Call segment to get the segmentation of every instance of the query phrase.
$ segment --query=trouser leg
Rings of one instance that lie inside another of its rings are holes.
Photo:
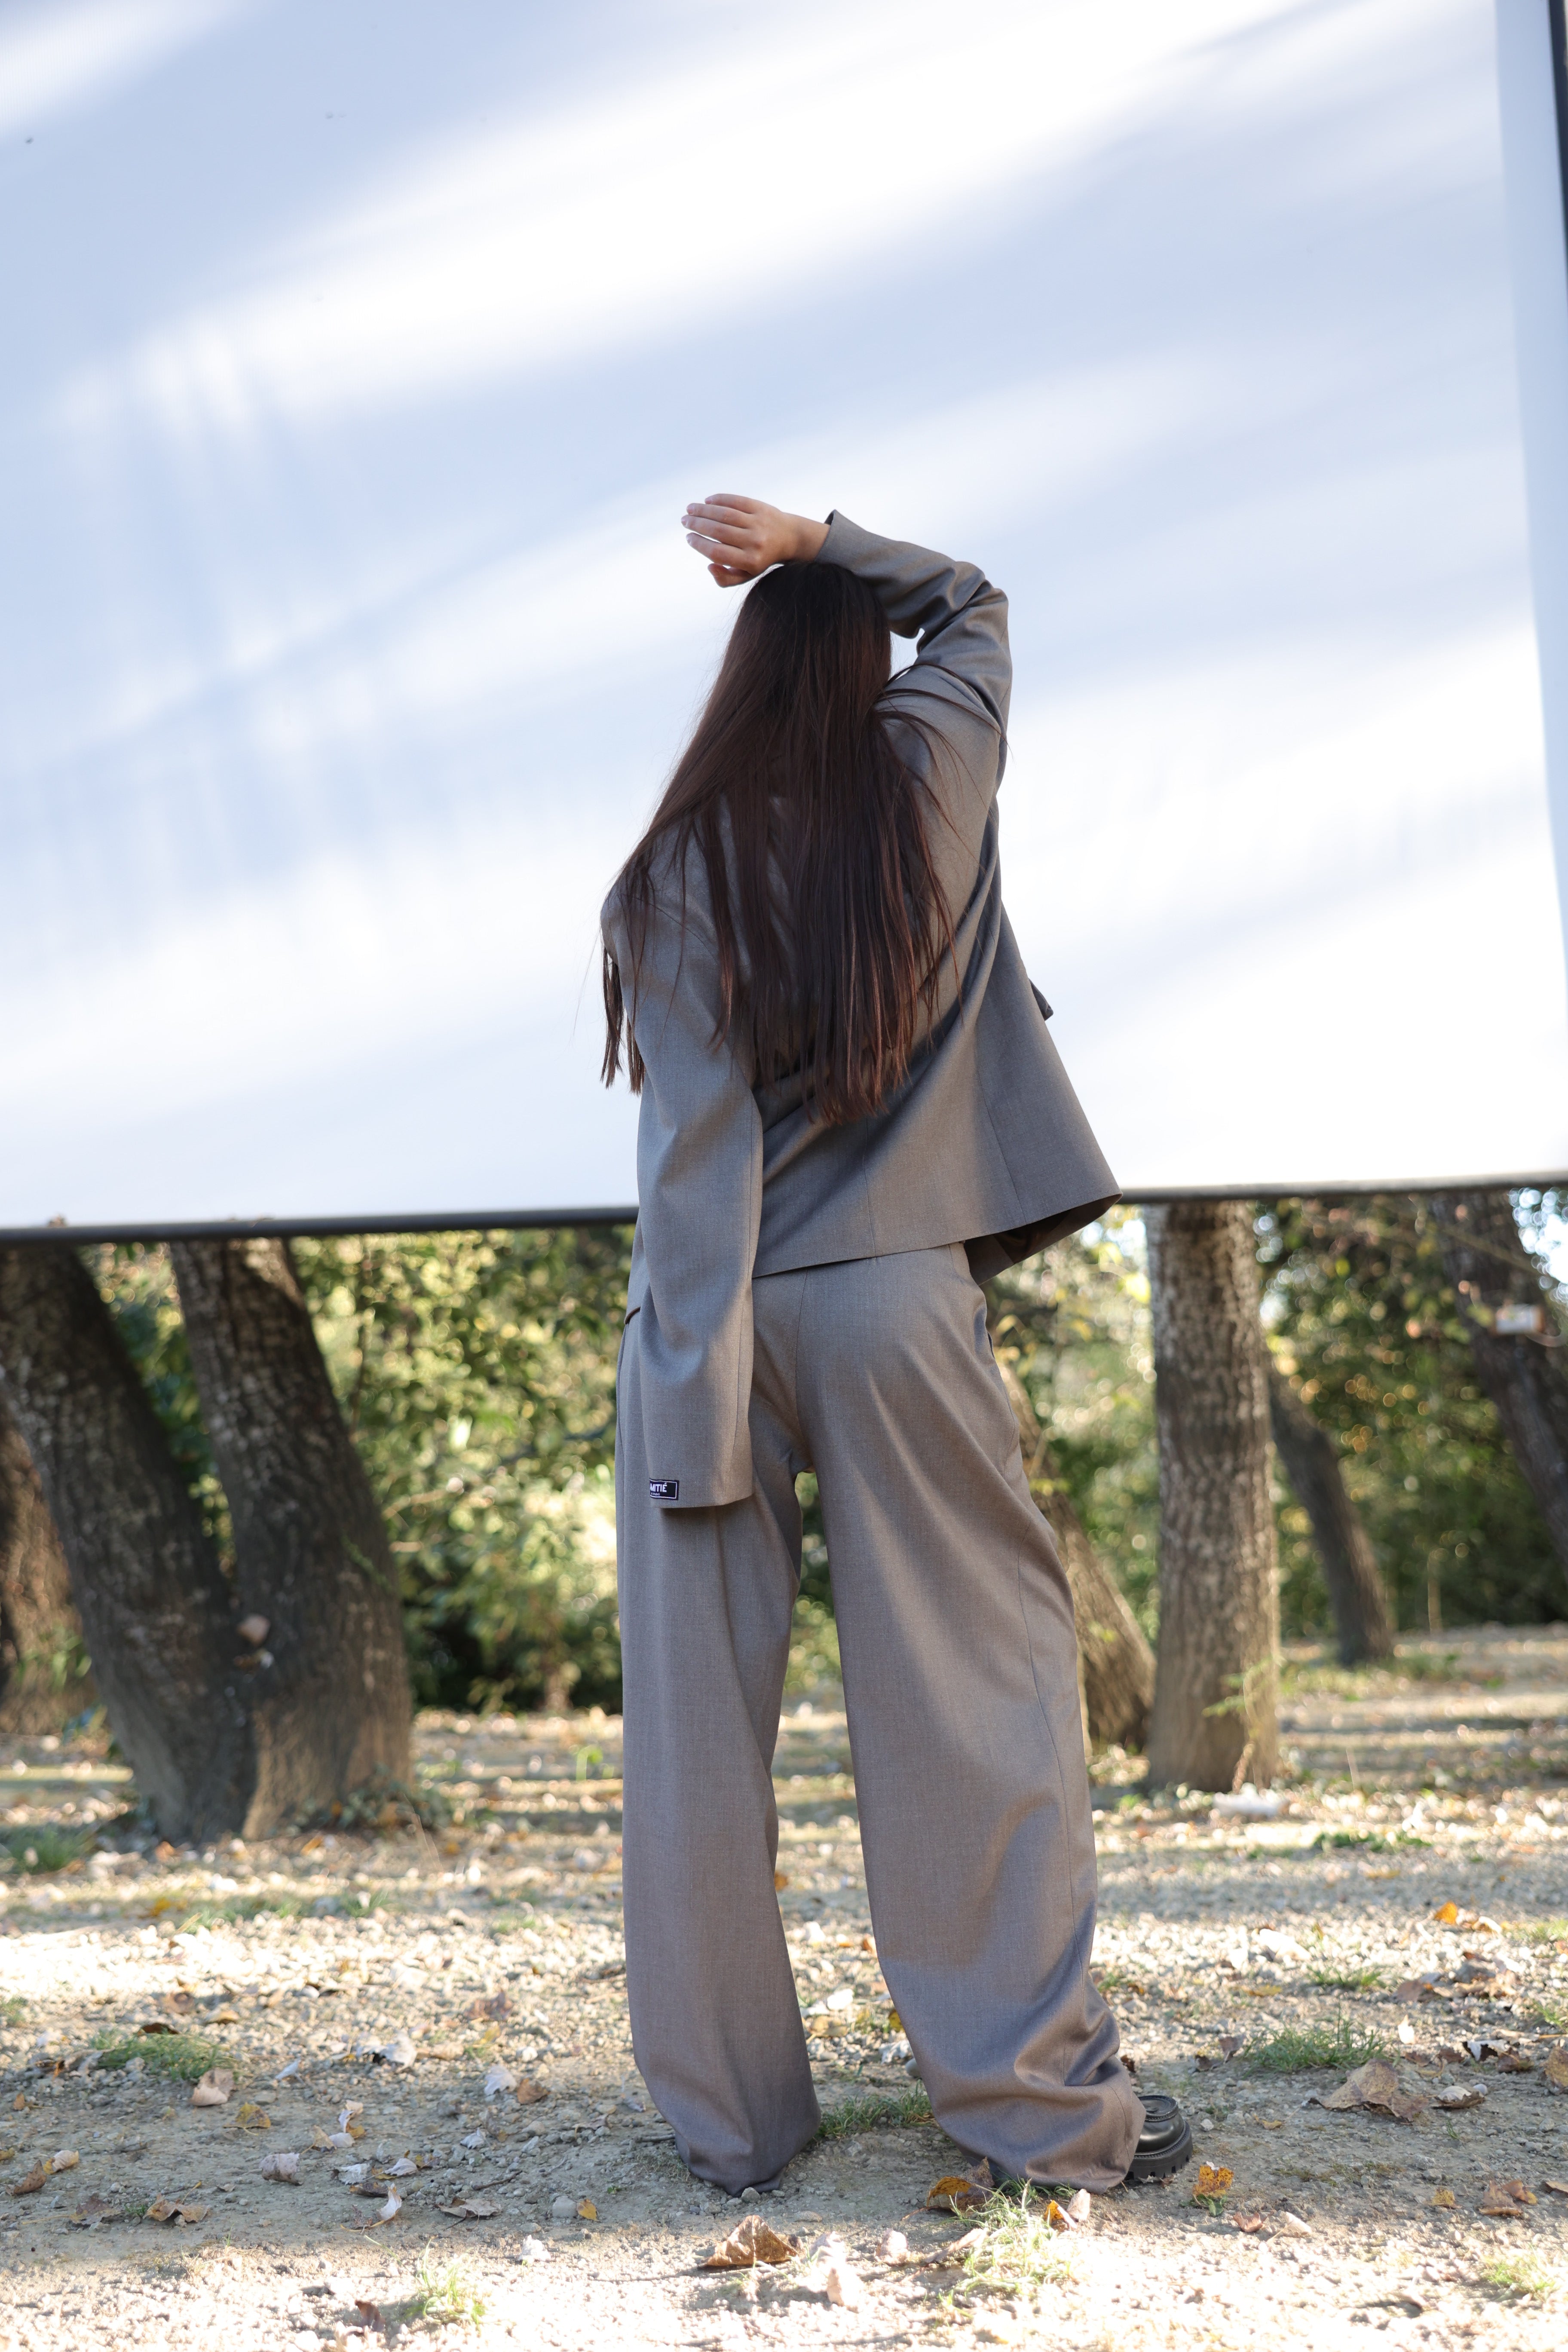
[[[618,1384],[616,1475],[618,1569],[624,1685],[624,1887],[628,1999],[637,2063],[690,2169],[732,2192],[770,2180],[814,2134],[820,2120],[774,1886],[778,1824],[771,1779],[801,1554],[793,1452],[769,1334],[793,1335],[798,1276],[758,1285],[756,1368],[751,1419],[758,1486],[746,1501],[717,1509],[664,1509],[648,1497],[639,1399],[636,1319],[627,1329]]]
[[[1087,1975],[1095,1924],[1095,1854],[1079,1708],[1072,1600],[1047,1528],[1026,1488],[1013,1416],[985,1337],[984,1299],[959,1249],[921,1252],[812,1270],[799,1339],[799,1410],[821,1488],[872,1916],[881,1963],[941,2123],[961,2145],[1021,2176],[1103,2189],[1123,2178],[1143,2116],[1118,2055],[1116,2023]]]

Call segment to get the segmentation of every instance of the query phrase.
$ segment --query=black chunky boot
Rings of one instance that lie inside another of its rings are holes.
[[[1123,2180],[1131,2185],[1169,2178],[1189,2162],[1194,2151],[1191,2129],[1176,2101],[1167,2094],[1137,2094],[1144,2112],[1144,2123]],[[1001,2193],[1017,2195],[1026,2187],[1047,2194],[1044,2184],[1026,2182],[991,2160],[993,2186]]]

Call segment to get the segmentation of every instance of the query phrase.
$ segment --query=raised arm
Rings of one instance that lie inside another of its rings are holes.
[[[1006,598],[977,567],[917,545],[881,538],[835,511],[825,525],[733,494],[721,494],[689,506],[683,520],[690,545],[703,555],[721,587],[741,586],[776,562],[819,560],[853,572],[875,590],[895,635],[919,639],[915,663],[894,681],[898,695],[943,694],[943,681],[957,682],[963,703],[976,703],[1001,741],[1005,733],[1011,682]]]

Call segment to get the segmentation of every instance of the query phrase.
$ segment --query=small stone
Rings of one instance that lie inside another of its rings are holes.
[[[550,2210],[552,2220],[558,2222],[569,2221],[575,2218],[575,2204],[571,2198],[563,2194],[552,2199]]]

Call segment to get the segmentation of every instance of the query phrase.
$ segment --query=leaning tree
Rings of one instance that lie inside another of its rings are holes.
[[[0,1364],[5,1399],[26,1442],[60,1537],[74,1599],[110,1722],[164,1836],[201,1841],[226,1832],[262,1834],[380,1776],[401,1781],[408,1774],[411,1705],[395,1574],[384,1526],[335,1401],[285,1243],[273,1238],[181,1244],[176,1271],[197,1389],[234,1525],[235,1559],[226,1571],[91,1274],[65,1241],[0,1249]]]

